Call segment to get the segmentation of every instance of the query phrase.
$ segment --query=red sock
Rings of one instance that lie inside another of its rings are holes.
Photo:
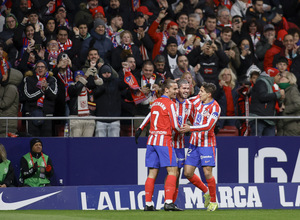
[[[176,176],[170,175],[168,175],[165,182],[165,200],[172,200],[173,202],[173,198],[175,191],[176,187],[176,183],[177,179]]]
[[[179,189],[177,188],[176,187],[175,192],[173,198],[173,202],[174,204],[177,198]]]
[[[209,191],[211,198],[211,202],[216,202],[216,185],[215,178],[213,177],[209,179],[206,179],[208,185]]]
[[[188,179],[191,183],[200,189],[205,193],[209,190],[208,189],[207,187],[195,173],[190,179]]]
[[[154,187],[155,179],[151,178],[148,177],[145,183],[145,201],[147,202],[151,202],[152,200],[153,193],[154,191]]]

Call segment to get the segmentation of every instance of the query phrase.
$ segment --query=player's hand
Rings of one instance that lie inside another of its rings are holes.
[[[135,133],[135,141],[137,145],[138,143],[138,139],[142,132],[142,129],[138,128],[136,132]]]
[[[181,128],[180,131],[181,133],[185,133],[190,131],[190,126],[188,124],[184,124]]]

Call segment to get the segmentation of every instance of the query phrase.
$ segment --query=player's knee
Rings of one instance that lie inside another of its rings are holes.
[[[188,179],[192,178],[193,174],[194,173],[184,170],[184,176]]]

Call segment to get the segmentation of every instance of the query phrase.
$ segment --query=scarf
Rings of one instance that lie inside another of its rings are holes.
[[[8,74],[9,66],[8,62],[7,61],[3,56],[2,59],[0,62],[1,62],[0,65],[1,74],[3,75]]]
[[[59,47],[61,52],[64,51],[70,50],[72,48],[73,42],[69,39],[63,44],[59,42],[58,41]]]
[[[141,83],[141,87],[145,87],[148,83],[149,84],[153,85],[155,82],[156,78],[156,74],[152,73],[154,74],[149,78],[151,79],[147,79],[143,74],[142,76]],[[151,105],[154,101],[156,98],[156,93],[155,91],[151,91],[148,96],[146,100],[144,101],[143,102],[144,105],[149,104],[150,104],[151,107]]]
[[[43,80],[47,80],[47,79],[49,75],[49,74],[47,71],[45,75],[43,76],[45,77],[40,77],[36,72],[36,76],[38,80],[38,82],[36,86],[40,89],[42,89],[41,83]],[[43,107],[43,103],[44,101],[45,95],[44,95],[38,99],[37,102],[37,106],[42,108]]]
[[[57,51],[48,51],[49,55],[48,56],[49,64],[55,66],[57,65],[57,58],[61,51],[59,50]]]
[[[163,33],[163,37],[160,49],[159,48],[159,52],[161,55],[164,50],[166,46],[168,38],[169,38],[169,35],[167,31],[164,31]]]
[[[73,78],[73,74],[69,66],[68,66],[65,75],[64,73],[60,73],[59,71],[58,75],[59,79],[64,83],[65,89],[65,101],[66,101],[70,100],[68,92],[68,88],[70,84],[74,82]]]
[[[125,50],[130,50],[131,55],[132,53],[132,48],[131,50],[133,43],[132,43],[128,45],[126,44],[121,44],[122,49]]]
[[[87,87],[83,87],[81,92],[78,97],[77,101],[78,107],[78,116],[85,116],[89,115],[90,111],[89,112],[88,101],[88,92],[86,88]]]
[[[139,84],[138,83],[136,79],[130,71],[129,69],[125,69],[124,67],[123,72],[125,73],[124,76],[124,82],[129,85],[130,90],[131,94],[132,97],[135,104],[138,104],[146,100],[147,98],[140,90]]]
[[[131,0],[132,2],[132,10],[135,12],[140,6],[140,0]]]
[[[125,30],[121,29],[119,31],[115,32],[113,30],[110,25],[106,30],[106,31],[112,42],[115,49],[118,45],[120,45],[119,41],[118,43],[118,38],[120,38],[119,35]]]
[[[290,83],[279,83],[278,85],[280,89],[285,89],[289,87],[290,85]]]

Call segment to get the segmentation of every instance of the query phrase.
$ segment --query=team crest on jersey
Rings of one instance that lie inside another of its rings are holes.
[[[204,118],[205,117],[209,117],[210,115],[208,111],[206,109],[203,113]]]
[[[217,112],[213,112],[212,117],[214,118],[218,118],[219,114]]]
[[[178,122],[180,126],[183,124],[183,117],[182,116],[178,116]]]

